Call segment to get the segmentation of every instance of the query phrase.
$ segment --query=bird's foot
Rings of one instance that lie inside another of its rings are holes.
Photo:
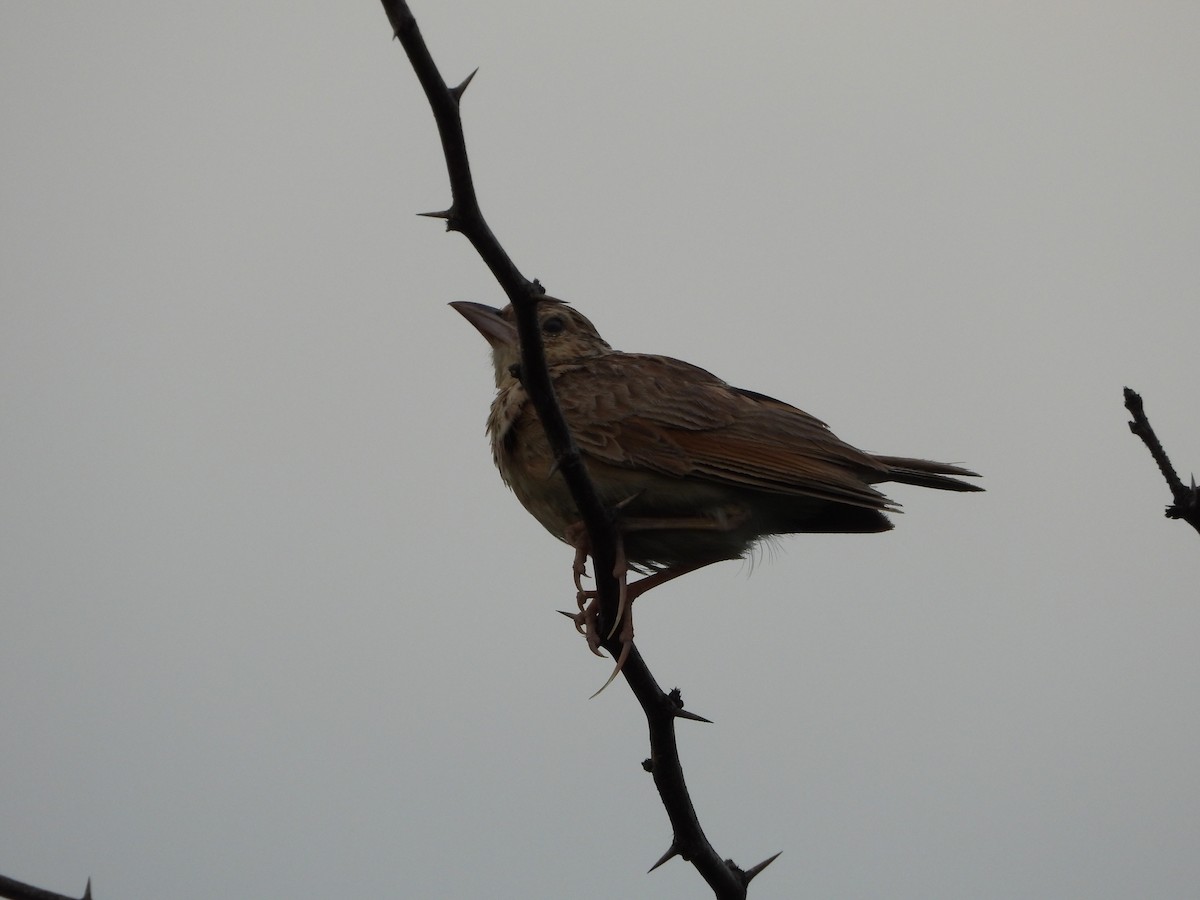
[[[613,574],[618,584],[618,607],[612,626],[606,635],[601,631],[599,598],[597,590],[583,590],[581,583],[581,575],[587,552],[587,539],[585,533],[571,535],[576,549],[576,559],[574,568],[577,593],[576,597],[578,612],[573,618],[576,630],[584,636],[592,653],[601,657],[600,647],[619,633],[620,648],[615,668],[603,686],[592,697],[604,690],[621,671],[629,655],[634,634],[632,619],[632,601],[641,591],[631,591],[628,581],[628,563],[624,550],[624,542],[619,533]]]
[[[574,615],[563,612],[573,620],[577,631],[585,636],[590,650],[597,656],[604,656],[600,651],[603,641],[599,625],[598,597],[595,591],[581,592],[579,599],[580,611]],[[619,639],[620,645],[615,666],[607,680],[589,699],[593,698],[607,688],[622,670],[632,650],[634,634],[631,606],[622,618]]]
[[[590,591],[580,590],[577,594],[578,613],[572,618],[577,631],[584,636],[592,653],[598,656],[603,656],[599,649],[602,642],[599,620],[599,599],[596,591]]]
[[[616,559],[613,573],[618,583],[618,608],[614,623],[605,640],[611,640],[620,628],[619,638],[620,648],[614,668],[608,679],[591,697],[595,697],[611,684],[622,670],[629,656],[633,645],[634,631],[632,616],[632,605],[634,598],[642,591],[632,589],[628,583],[628,562],[625,555],[623,538],[619,533],[616,548]]]
[[[613,574],[618,583],[618,607],[615,619],[607,637],[611,639],[627,615],[631,616],[631,599],[629,594],[628,577],[628,563],[625,553],[623,535],[618,531],[616,546],[616,550]]]

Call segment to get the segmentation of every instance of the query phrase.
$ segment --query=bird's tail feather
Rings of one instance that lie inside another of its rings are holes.
[[[877,456],[876,460],[887,468],[889,481],[942,490],[966,492],[984,491],[982,487],[947,476],[979,477],[978,473],[958,466],[913,458]]]

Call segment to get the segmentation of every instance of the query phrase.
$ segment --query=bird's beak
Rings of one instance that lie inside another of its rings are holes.
[[[448,304],[467,319],[481,334],[488,342],[494,350],[498,350],[516,347],[518,342],[517,330],[514,325],[502,318],[500,310],[483,304],[467,301],[458,301]]]

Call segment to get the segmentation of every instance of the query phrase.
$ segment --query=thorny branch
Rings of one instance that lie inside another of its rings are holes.
[[[616,534],[612,515],[600,501],[557,403],[546,366],[536,315],[537,298],[543,293],[540,283],[524,278],[486,224],[476,197],[464,140],[459,104],[473,74],[456,87],[448,87],[433,61],[411,11],[403,0],[382,0],[393,31],[405,51],[430,104],[440,136],[451,186],[452,202],[447,210],[425,214],[446,220],[448,230],[462,232],[488,266],[515,309],[521,350],[521,378],[556,455],[558,466],[578,508],[590,540],[594,574],[601,604],[601,634],[609,634],[617,613],[617,583],[612,574],[616,558]],[[651,772],[672,825],[673,837],[670,847],[653,868],[678,855],[692,863],[720,900],[744,899],[749,882],[779,854],[745,871],[719,856],[705,836],[688,794],[676,745],[674,724],[677,718],[704,719],[684,710],[678,689],[666,694],[657,684],[635,646],[621,671],[647,716],[652,756],[642,765]],[[620,653],[620,639],[610,638],[602,644],[614,658]]]
[[[1131,432],[1140,437],[1147,447],[1166,481],[1173,497],[1173,502],[1164,513],[1169,518],[1184,519],[1200,533],[1200,496],[1193,476],[1190,487],[1182,483],[1145,414],[1141,396],[1126,386],[1124,390],[1125,406],[1134,419],[1128,423]]]

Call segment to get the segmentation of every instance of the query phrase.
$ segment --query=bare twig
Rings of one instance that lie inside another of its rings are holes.
[[[1147,447],[1171,490],[1174,502],[1165,510],[1167,518],[1184,519],[1200,533],[1200,495],[1193,475],[1190,486],[1186,486],[1182,483],[1145,414],[1142,398],[1138,393],[1126,387],[1124,391],[1125,406],[1134,419],[1129,423],[1130,431],[1140,437]]]
[[[427,214],[446,220],[448,229],[466,235],[502,287],[516,313],[521,351],[521,380],[534,405],[589,536],[600,603],[601,634],[610,634],[617,611],[617,585],[613,573],[616,556],[616,535],[612,514],[600,501],[555,398],[544,357],[536,315],[537,298],[543,293],[539,282],[527,280],[514,265],[485,222],[475,194],[462,130],[460,100],[474,73],[455,88],[448,87],[432,59],[412,13],[403,0],[381,0],[394,32],[400,41],[428,98],[440,135],[451,185],[452,203],[448,210]],[[649,728],[651,756],[644,765],[652,774],[674,831],[670,850],[654,867],[677,855],[691,862],[720,899],[745,898],[747,885],[774,857],[746,871],[721,858],[706,838],[688,794],[676,745],[674,724],[677,718],[701,718],[685,711],[678,690],[666,694],[656,682],[636,648],[632,647],[622,672],[645,713]],[[601,644],[616,658],[621,648],[619,639],[610,638]]]

